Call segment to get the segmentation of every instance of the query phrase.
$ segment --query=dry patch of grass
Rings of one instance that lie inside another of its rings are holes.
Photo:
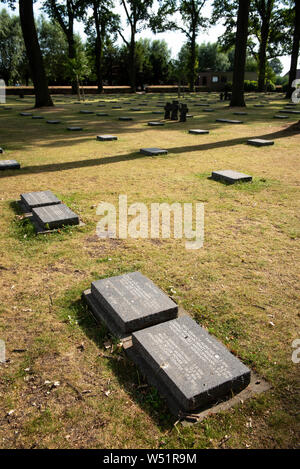
[[[215,123],[217,117],[235,118],[232,111],[221,103],[211,104],[217,111],[209,114],[187,102],[193,117],[186,124],[169,123],[160,128],[147,127],[146,122],[162,117],[151,115],[161,97],[148,95],[149,105],[137,113],[128,110],[146,97],[136,97],[131,106],[123,104],[134,96],[102,96],[107,108],[97,108],[98,98],[88,98],[93,105],[86,107],[74,104],[72,98],[66,97],[57,109],[33,111],[63,121],[54,126],[17,115],[31,104],[8,99],[13,111],[0,110],[2,134],[0,144],[5,150],[5,158],[15,158],[23,164],[20,171],[0,174],[1,193],[0,272],[1,299],[0,310],[0,338],[6,341],[8,363],[0,366],[0,446],[7,448],[194,448],[225,447],[276,448],[297,447],[298,415],[298,384],[299,366],[291,361],[293,339],[300,338],[298,305],[299,285],[297,277],[299,257],[299,134],[285,132],[288,123],[272,119],[285,102],[274,96],[265,108],[256,108],[251,100],[242,125],[233,126]],[[206,327],[244,361],[272,384],[272,389],[265,394],[192,427],[177,426],[156,390],[145,385],[143,378],[104,328],[95,325],[81,300],[81,293],[95,279],[127,272],[139,269],[168,293],[202,325]],[[136,202],[205,202],[205,246],[197,251],[185,250],[184,240],[99,240],[96,235],[96,207],[102,201],[118,204],[118,194],[127,194],[129,204]],[[65,229],[49,236],[35,236],[30,224],[19,215],[14,204],[20,193],[50,189],[81,216],[85,227]],[[209,180],[211,170],[232,169],[251,174],[254,179],[252,184],[228,186]],[[139,148],[156,146],[168,149],[169,155],[153,158],[138,154]],[[244,144],[251,137],[274,138],[274,147],[256,148]],[[96,135],[107,133],[118,135],[118,142],[96,142]],[[80,109],[109,112],[109,117],[79,114]],[[188,128],[210,129],[210,135],[188,135]],[[67,126],[78,124],[84,128],[83,132],[73,133],[66,130]],[[131,115],[134,121],[118,122],[118,115]],[[117,99],[124,108],[113,111],[111,103]],[[109,339],[113,348],[107,349],[104,345]],[[231,437],[222,443],[225,434]]]

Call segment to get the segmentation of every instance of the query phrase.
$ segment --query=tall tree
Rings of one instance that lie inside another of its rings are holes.
[[[87,6],[90,6],[92,10],[92,14],[86,21],[86,28],[85,32],[91,37],[93,38],[94,42],[95,66],[96,70],[98,91],[100,94],[103,90],[103,49],[106,37],[118,30],[120,21],[119,15],[112,12],[114,5],[111,0],[95,0],[87,2]]]
[[[120,0],[120,3],[124,10],[126,17],[127,24],[130,29],[130,38],[128,41],[124,36],[123,31],[118,27],[118,32],[121,37],[128,48],[129,52],[129,65],[128,63],[130,85],[132,92],[136,92],[136,34],[141,31],[145,27],[145,23],[149,21],[151,16],[150,8],[151,8],[153,4],[153,0]]]
[[[43,58],[46,73],[48,78],[49,84],[54,85],[62,85],[66,84],[68,79],[67,75],[66,64],[68,60],[68,45],[65,36],[57,22],[48,21],[42,14],[38,19],[37,23],[37,27],[39,42]]]
[[[45,73],[43,60],[40,48],[34,19],[33,4],[33,0],[19,0],[19,12],[22,31],[32,78],[35,91],[35,107],[54,106],[49,92],[47,78]]]
[[[74,23],[76,19],[82,18],[85,11],[86,2],[82,0],[66,0],[62,2],[55,0],[46,0],[44,5],[44,9],[49,16],[58,22],[64,33],[66,37],[68,44],[68,56],[71,63],[76,61],[76,43],[74,31]],[[73,78],[72,83],[72,93],[78,94],[78,82]]]
[[[19,65],[22,60],[25,49],[19,20],[18,16],[12,15],[11,17],[5,8],[0,11],[0,75],[5,81],[8,86],[12,81],[16,82],[20,77],[20,69]]]
[[[286,0],[251,0],[250,5],[248,41],[248,48],[253,56],[257,60],[259,90],[264,91],[266,85],[267,65],[268,60],[270,60],[281,55],[285,55],[288,48],[286,39],[287,33],[287,29],[284,23],[284,16]],[[225,49],[228,49],[234,45],[235,40],[234,31],[236,21],[238,1],[233,0],[214,0],[214,6],[212,18],[212,22],[221,20],[226,27],[225,32],[220,39],[220,42]]]
[[[270,39],[272,17],[274,16],[274,12],[275,0],[254,0],[254,6],[260,18],[260,23],[256,29],[256,33],[259,40],[258,65],[258,91],[265,91],[265,81],[266,73],[267,57],[267,53],[268,43]],[[255,26],[257,16],[255,16],[253,23]]]
[[[234,106],[245,107],[244,92],[244,81],[247,49],[248,27],[249,20],[250,0],[239,0],[239,5],[237,21],[236,43],[235,52],[234,66],[233,77],[232,96],[230,106]]]
[[[205,27],[207,23],[207,18],[202,17],[202,12],[207,0],[160,0],[160,5],[156,17],[153,17],[151,21],[151,25],[154,32],[162,32],[168,30],[177,30],[182,32],[187,38],[189,49],[189,71],[188,76],[190,87],[190,91],[194,91],[195,82],[197,71],[197,65],[196,42],[200,29]],[[175,22],[173,18],[176,13],[180,13],[180,20]]]
[[[293,91],[292,84],[295,79],[296,79],[298,59],[299,54],[300,36],[300,0],[295,0],[294,5],[295,10],[294,13],[294,25],[293,42],[291,58],[291,62],[289,74],[289,82],[286,97],[290,99],[292,95]]]

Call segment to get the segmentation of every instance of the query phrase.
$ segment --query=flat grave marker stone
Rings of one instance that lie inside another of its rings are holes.
[[[222,118],[218,118],[220,119],[216,119],[216,122],[226,123],[233,124],[241,124],[244,122],[237,120],[233,120]]]
[[[151,121],[150,123],[149,121],[147,125],[150,126],[164,126],[164,123],[163,122],[159,122]]]
[[[248,182],[252,181],[252,176],[246,174],[231,170],[224,170],[220,171],[213,171],[211,177],[213,179],[217,181],[222,181],[231,184],[233,184],[237,182]]]
[[[20,163],[19,163],[15,160],[0,160],[0,170],[7,170],[16,169],[20,169]]]
[[[37,120],[41,120],[45,118],[42,116],[32,116],[32,119]]]
[[[25,208],[29,211],[30,211],[34,208],[42,207],[50,205],[60,204],[62,202],[49,190],[47,191],[41,191],[26,193],[21,194],[21,202]]]
[[[300,114],[300,111],[292,110],[284,109],[286,110],[282,110],[278,111],[281,113],[288,114]]]
[[[110,141],[117,140],[119,139],[115,136],[111,135],[99,135],[98,137],[97,135],[97,140],[100,141]]]
[[[163,154],[167,154],[168,152],[167,150],[158,148],[142,148],[141,150],[140,148],[140,153],[150,156],[154,156]]]
[[[249,139],[247,142],[247,144],[260,147],[263,146],[269,146],[274,145],[274,141],[270,140],[260,139]]]
[[[80,113],[83,114],[94,114],[94,112],[93,111],[85,110],[80,110]]]
[[[233,393],[238,393],[248,386],[251,376],[250,370],[224,346],[191,318],[186,315],[133,333],[132,338],[132,350],[130,354],[132,358],[136,357],[138,366],[152,384],[156,385],[161,393],[179,409],[186,411],[193,411],[206,406],[220,399],[225,399]]]
[[[168,296],[149,279],[139,272],[131,272],[131,273],[92,282],[90,294],[98,306],[93,312],[96,317],[98,312],[98,318],[105,321],[110,328],[110,320],[114,324],[116,331],[120,336],[125,336],[135,331],[155,324],[173,319],[178,316],[178,306]]]
[[[33,114],[29,112],[22,112],[21,111],[20,116],[26,117],[33,116]]]
[[[59,120],[47,120],[46,123],[49,124],[59,124],[62,122]]]
[[[32,212],[33,221],[39,226],[40,226],[45,230],[50,229],[48,230],[59,228],[63,226],[70,225],[77,225],[80,223],[79,218],[70,208],[63,204],[58,204],[49,206],[34,208]]]
[[[82,127],[72,126],[70,127],[68,127],[67,130],[70,131],[82,131],[83,129]]]
[[[133,119],[134,118],[128,117],[119,117],[119,121],[132,121]]]
[[[209,131],[208,130],[196,129],[189,129],[189,134],[201,135],[204,134],[209,134]]]

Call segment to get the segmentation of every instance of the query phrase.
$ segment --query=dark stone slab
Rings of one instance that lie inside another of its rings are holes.
[[[130,108],[130,111],[134,112],[141,111],[143,110],[140,108]]]
[[[32,116],[32,119],[37,120],[41,120],[45,118],[42,116]]]
[[[47,120],[46,123],[49,124],[59,124],[62,122],[59,120]]]
[[[282,115],[275,115],[274,118],[279,119],[288,119],[289,117],[290,116]]]
[[[83,114],[94,114],[94,112],[92,111],[84,110],[80,110],[80,113]]]
[[[21,194],[21,202],[27,210],[32,211],[33,208],[35,208],[47,206],[52,205],[59,204],[62,202],[49,190],[47,191],[42,191],[26,193]]]
[[[148,126],[163,126],[164,124],[163,122],[159,122],[151,121],[152,122],[148,122]]]
[[[22,112],[21,111],[20,116],[28,117],[29,116],[33,116],[33,114],[28,112]]]
[[[73,126],[69,127],[68,126],[67,130],[72,131],[82,131],[83,129],[84,128]]]
[[[278,111],[281,113],[288,114],[298,114],[296,115],[300,114],[300,111],[292,110],[284,109],[286,110],[282,110]]]
[[[213,112],[216,110],[212,109],[207,108],[203,109],[203,112]]]
[[[106,311],[102,308],[98,301],[94,298],[90,289],[84,291],[82,297],[86,302],[92,315],[97,323],[100,323],[105,325],[113,335],[122,338],[128,337],[128,334],[121,331],[118,325],[114,320],[111,315],[108,315]]]
[[[53,229],[68,225],[78,225],[80,221],[78,216],[70,209],[66,205],[62,204],[53,205],[44,207],[34,208],[32,212],[34,222],[41,226],[45,229]]]
[[[223,119],[223,118],[221,119],[216,119],[216,122],[226,123],[233,124],[241,124],[244,122],[237,120]]]
[[[265,107],[264,104],[254,104],[254,107]]]
[[[110,114],[106,113],[98,113],[95,115],[103,117],[103,116],[107,116]]]
[[[164,114],[164,112],[162,111],[152,111],[152,114],[159,115]]]
[[[190,129],[189,132],[189,134],[201,135],[204,134],[209,134],[209,131],[208,130],[196,129]]]
[[[142,148],[141,150],[140,148],[140,153],[144,153],[143,154],[152,156],[154,155],[167,154],[168,152],[168,151],[163,149],[157,148]]]
[[[262,146],[269,146],[274,145],[274,141],[270,140],[258,139],[251,139],[246,142],[250,145],[261,147]]]
[[[248,113],[244,112],[240,111],[242,112],[235,112],[232,114],[241,116],[248,115]]]
[[[179,408],[185,411],[192,411],[206,406],[233,393],[237,393],[247,387],[250,382],[251,374],[250,370],[225,347],[187,315],[132,333],[133,353],[138,356],[141,370],[147,377],[150,382],[154,378],[159,390],[165,395],[167,394],[177,402]]]
[[[131,121],[134,119],[130,117],[119,117],[119,120],[122,121]]]
[[[97,135],[97,140],[100,141],[111,141],[119,139],[115,136],[111,135],[99,135],[98,137]]]
[[[232,184],[238,182],[248,182],[252,181],[252,176],[246,174],[231,170],[224,170],[222,171],[216,171],[212,172],[212,179],[219,181],[223,181]]]
[[[20,163],[19,163],[15,160],[0,160],[0,170],[21,169],[20,168]]]
[[[178,314],[178,307],[169,297],[150,280],[139,272],[133,272],[131,273],[92,282],[91,291],[93,298],[97,301],[102,312],[106,315],[109,327],[109,318],[111,317],[118,328],[120,334],[129,334],[134,331],[175,318]]]

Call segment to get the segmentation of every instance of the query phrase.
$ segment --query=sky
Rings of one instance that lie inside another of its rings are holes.
[[[182,45],[186,40],[185,34],[178,32],[170,32],[154,34],[148,29],[146,29],[137,35],[137,39],[144,38],[165,40],[172,52],[172,57],[176,57]],[[218,38],[223,34],[225,29],[222,24],[218,24],[199,34],[197,41],[200,44],[204,42],[210,42],[212,43],[217,42]],[[281,60],[283,67],[283,75],[289,71],[290,65],[290,56],[285,56],[283,57],[277,57]],[[83,39],[87,38],[84,32],[84,24],[76,22],[75,31],[81,35]],[[129,37],[129,32],[126,26],[125,16],[122,11],[120,6],[119,10],[124,27],[124,34],[126,38]],[[204,7],[203,12],[204,16],[210,17],[212,0],[208,0],[207,5]],[[38,16],[41,12],[41,6],[42,2],[40,0],[36,2],[34,7],[35,15]],[[117,41],[118,45],[122,43],[122,40],[120,37]],[[116,0],[114,4],[118,5],[118,0]]]

